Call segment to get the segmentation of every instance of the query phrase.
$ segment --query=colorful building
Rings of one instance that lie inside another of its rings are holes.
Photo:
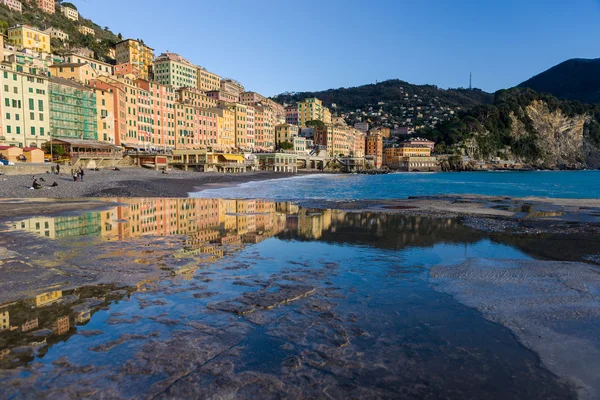
[[[374,168],[378,169],[382,167],[383,163],[383,140],[380,135],[374,134],[376,135],[368,135],[366,138],[365,153],[365,157],[371,164]]]
[[[247,105],[252,105],[258,103],[262,103],[266,101],[266,97],[263,96],[255,92],[242,92],[239,97],[240,99],[240,103]]]
[[[116,60],[117,64],[130,64],[132,71],[139,71],[139,78],[144,79],[149,79],[149,70],[152,65],[154,58],[154,53],[153,49],[145,45],[142,41],[130,39],[126,39],[116,44],[115,49]]]
[[[98,129],[96,97],[94,90],[74,81],[58,77],[49,77],[49,86],[50,126],[53,138],[68,138],[77,139],[98,140]]]
[[[22,11],[22,4],[20,1],[16,0],[0,0],[0,3],[3,4],[9,8],[10,10],[21,13]]]
[[[188,104],[203,108],[213,108],[218,106],[218,100],[212,97],[207,96],[202,90],[188,87],[184,87],[176,90],[176,100],[183,104]]]
[[[115,129],[114,100],[113,89],[104,90],[100,89],[94,89],[96,100],[97,112],[98,140],[115,144]]]
[[[299,116],[298,111],[298,107],[296,106],[289,106],[285,108],[286,118],[286,122],[287,124],[296,125],[298,126]]]
[[[235,111],[233,111],[228,107],[222,106],[214,108],[208,110],[217,115],[217,125],[218,129],[217,138],[217,144],[215,148],[223,151],[235,149],[235,125],[236,121],[235,116]]]
[[[35,0],[36,5],[44,12],[50,14],[54,14],[55,12],[55,0]],[[31,0],[28,0],[29,3],[31,3]]]
[[[255,108],[250,105],[246,105],[246,140],[247,148],[253,151],[256,145],[255,142]]]
[[[138,125],[138,143],[148,148],[157,149],[161,149],[174,148],[176,143],[176,112],[175,105],[176,97],[174,88],[139,78],[136,82],[138,89],[138,111],[137,115]]]
[[[276,147],[279,148],[283,142],[287,142],[292,143],[292,138],[298,135],[299,130],[298,126],[293,125],[289,124],[280,124],[275,126]]]
[[[50,126],[48,95],[48,77],[40,74],[34,69],[25,68],[25,72],[20,72],[1,67],[0,76],[0,144],[22,147],[40,147],[49,140]]]
[[[236,103],[239,101],[239,97],[236,95],[222,90],[218,90],[216,91],[210,91],[206,92],[206,95],[213,98],[219,102]]]
[[[109,76],[113,75],[113,67],[112,65],[78,53],[71,52],[64,55],[64,63],[85,63],[89,64],[92,69],[99,75]]]
[[[128,97],[123,86],[117,81],[112,80],[112,78],[101,77],[90,82],[90,86],[97,90],[110,91],[113,95],[113,118],[114,140],[114,145],[120,145],[127,142],[127,103]]]
[[[197,69],[197,88],[205,92],[219,90],[221,83],[221,78],[220,76],[209,71],[202,67],[198,66]]]
[[[28,25],[18,25],[8,29],[8,40],[9,44],[13,45],[20,49],[22,48],[29,49],[39,52],[50,53],[50,37],[48,34]]]
[[[226,78],[221,80],[220,85],[220,90],[226,92],[230,93],[236,96],[237,99],[236,102],[239,102],[239,98],[242,92],[246,91],[245,90],[244,86],[239,82],[230,78]]]
[[[168,51],[162,54],[154,60],[153,67],[154,79],[161,84],[173,86],[174,88],[187,87],[197,88],[197,67],[187,60],[179,55],[174,53],[169,53]]]
[[[55,27],[50,27],[43,32],[47,34],[52,38],[55,38],[65,42],[69,40],[69,35],[67,34],[63,31],[59,29],[53,28]]]
[[[77,81],[77,82],[85,84],[89,84],[89,82],[97,77],[96,71],[92,69],[90,65],[86,63],[62,63],[60,64],[54,64],[49,67],[51,76],[54,76]]]
[[[306,122],[313,120],[317,120],[321,121],[325,123],[331,123],[331,114],[327,108],[323,106],[322,101],[316,98],[308,98],[301,102],[297,103],[298,113],[298,126],[302,128],[306,126]]]
[[[268,107],[257,105],[254,106],[255,112],[255,148],[260,151],[275,151],[275,121],[274,112]]]
[[[67,6],[59,5],[60,11],[63,15],[64,15],[69,19],[74,21],[78,21],[79,19],[79,14],[77,10],[71,7]]]
[[[216,147],[218,144],[218,115],[214,109],[207,109],[191,104],[183,104],[178,102],[175,104],[176,116],[176,149],[204,149]]]
[[[78,31],[84,35],[96,36],[96,34],[95,30],[91,28],[84,25],[80,25],[78,28]]]

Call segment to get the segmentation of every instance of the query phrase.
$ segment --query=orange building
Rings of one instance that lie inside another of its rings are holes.
[[[366,138],[365,153],[365,157],[372,162],[373,167],[377,169],[381,168],[383,164],[383,139],[380,135],[377,134],[373,135],[368,135]]]

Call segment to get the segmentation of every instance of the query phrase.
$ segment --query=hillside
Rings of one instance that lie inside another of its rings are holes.
[[[537,168],[553,169],[562,168],[574,169],[600,167],[600,107],[595,105],[585,105],[576,101],[560,100],[548,94],[540,94],[530,89],[514,89],[497,91],[493,105],[478,106],[462,113],[457,117],[439,124],[434,128],[422,130],[418,134],[436,141],[438,151],[446,153],[456,152],[478,159],[489,160],[495,156],[505,160],[513,160]]]
[[[107,52],[119,39],[119,35],[115,35],[107,26],[103,28],[96,24],[92,20],[84,18],[80,15],[79,21],[72,21],[59,12],[57,7],[57,12],[52,15],[42,12],[33,1],[31,6],[25,1],[22,2],[23,9],[22,13],[12,11],[4,5],[0,3],[0,29],[4,35],[8,28],[17,24],[25,24],[30,25],[42,30],[52,27],[62,30],[69,35],[69,40],[66,44],[55,38],[51,40],[53,53],[60,54],[65,52],[68,47],[84,47],[93,50],[97,59],[104,61],[110,61]],[[95,38],[81,34],[78,30],[79,25],[84,25],[93,29],[96,34]],[[73,4],[59,1],[61,3],[76,8]],[[99,43],[96,39],[100,39]]]
[[[600,59],[571,59],[555,66],[518,85],[518,87],[529,88],[541,93],[549,93],[558,98],[571,100],[575,100],[586,103],[600,104]]]
[[[273,98],[280,103],[293,104],[309,97],[316,97],[322,100],[326,106],[331,108],[334,113],[343,114],[349,124],[361,121],[369,122],[374,126],[407,126],[412,127],[431,126],[438,121],[451,118],[454,113],[482,104],[490,104],[493,100],[493,95],[480,90],[456,89],[444,90],[432,85],[415,85],[399,80],[389,80],[378,83],[348,88],[332,89],[316,92],[283,93]]]

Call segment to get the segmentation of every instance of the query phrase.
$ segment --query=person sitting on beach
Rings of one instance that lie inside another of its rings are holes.
[[[73,178],[74,182],[77,182],[78,178],[78,174],[77,172],[73,172]]]
[[[121,170],[117,167],[114,167],[113,171],[119,171]]]
[[[58,185],[56,181],[54,181],[51,186],[52,187],[57,187]]]
[[[42,189],[42,185],[37,182],[37,179],[34,178],[32,185],[32,188],[37,190],[38,189]]]

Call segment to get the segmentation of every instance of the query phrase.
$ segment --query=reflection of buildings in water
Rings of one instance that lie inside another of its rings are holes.
[[[10,314],[8,310],[4,310],[6,311],[0,311],[0,331],[2,331],[10,329]]]
[[[82,310],[84,311],[77,312],[75,315],[75,323],[78,324],[83,324],[90,320],[91,318],[91,311],[89,310]]]
[[[31,320],[30,320],[21,325],[20,331],[23,332],[27,332],[39,327],[39,322],[38,318],[36,318]]]
[[[62,291],[58,291],[48,292],[38,295],[32,300],[33,304],[37,307],[42,307],[53,303],[59,300],[63,295]]]
[[[2,360],[11,353],[11,350],[9,349],[1,349],[0,352],[0,360]]]
[[[59,317],[53,325],[53,330],[57,335],[61,335],[68,332],[70,329],[70,321],[69,316],[61,316],[63,317]]]

